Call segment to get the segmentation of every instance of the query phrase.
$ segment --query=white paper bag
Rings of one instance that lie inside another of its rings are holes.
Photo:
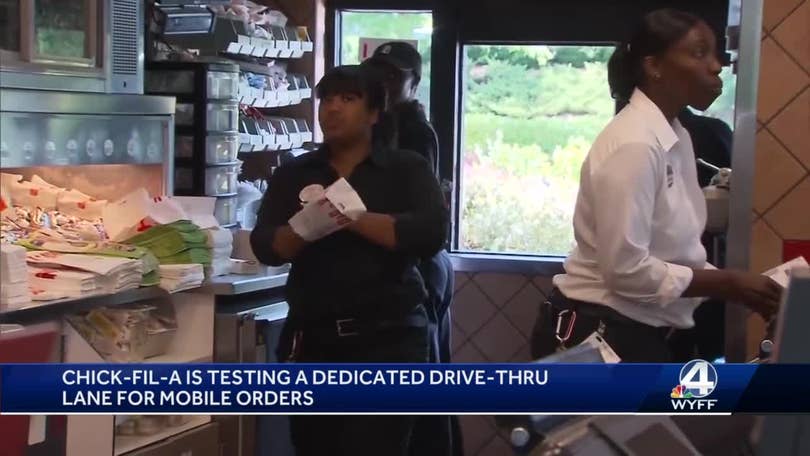
[[[341,178],[325,190],[320,198],[316,200],[305,202],[304,208],[290,219],[289,223],[294,232],[305,240],[312,241],[322,238],[339,230],[352,221],[357,220],[362,214],[366,212],[366,208],[359,196],[346,180]]]
[[[213,197],[172,197],[171,200],[177,202],[187,215],[189,220],[201,229],[205,229],[218,227],[219,224],[214,214],[217,198]]]
[[[795,269],[806,269],[810,267],[802,255],[781,265],[762,273],[773,280],[783,287],[787,287],[789,283],[791,275],[791,271]]]
[[[168,224],[180,220],[187,220],[188,218],[185,212],[178,202],[170,198],[160,197],[150,198],[146,190],[141,188],[116,201],[104,206],[103,215],[104,226],[111,240],[118,241],[127,239],[156,225]]]
[[[46,187],[25,181],[19,182],[12,182],[7,187],[11,194],[11,198],[16,205],[31,208],[39,208],[46,211],[50,211],[56,209],[58,195],[61,191],[61,189]]]
[[[0,173],[0,213],[13,206],[13,199],[11,193],[11,187],[22,179],[22,175],[19,175],[7,173]]]
[[[67,215],[77,216],[87,220],[96,220],[102,217],[104,208],[107,204],[107,200],[97,200],[86,195],[81,192],[74,190],[60,192],[57,199],[57,210]]]

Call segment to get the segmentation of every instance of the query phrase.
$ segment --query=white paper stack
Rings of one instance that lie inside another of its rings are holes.
[[[8,244],[0,244],[0,307],[5,307],[14,308],[23,306],[31,301],[31,297],[29,289],[27,265],[26,264],[26,249],[19,246]]]
[[[124,272],[120,272],[111,276],[104,276],[100,281],[106,293],[116,293],[125,290],[139,287],[143,277],[142,270],[142,262],[138,261],[139,265],[135,269]]]
[[[207,246],[211,248],[212,260],[211,265],[205,269],[206,276],[213,277],[225,275],[231,273],[231,263],[230,259],[233,248],[233,235],[231,231],[220,227],[205,230],[208,237]]]
[[[76,298],[103,293],[103,289],[98,279],[98,275],[91,272],[77,270],[48,268],[29,266],[29,281],[32,288],[36,290],[45,290],[49,292],[44,299],[40,293],[35,294],[34,299],[36,300],[49,299],[54,294],[64,297]]]
[[[33,251],[27,253],[32,288],[36,289],[34,300],[53,299],[56,294],[62,297],[81,297],[93,294],[115,293],[139,287],[143,273],[143,264],[140,260],[98,255],[68,254],[46,251]]]
[[[171,293],[177,292],[199,287],[201,286],[205,278],[203,266],[195,263],[195,264],[160,265],[159,269],[160,275],[160,287]]]

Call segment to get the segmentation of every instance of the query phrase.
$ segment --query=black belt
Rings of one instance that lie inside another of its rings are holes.
[[[548,302],[557,313],[562,312],[575,312],[581,317],[592,320],[600,321],[639,330],[661,333],[665,338],[669,335],[673,328],[669,327],[657,327],[646,324],[630,318],[605,305],[591,303],[577,300],[566,297],[559,289],[554,288],[548,298]]]
[[[394,329],[427,327],[428,323],[427,317],[422,313],[390,319],[356,318],[322,319],[291,322],[294,331],[300,331],[306,333],[316,333],[321,336],[341,338],[345,337],[366,336]]]

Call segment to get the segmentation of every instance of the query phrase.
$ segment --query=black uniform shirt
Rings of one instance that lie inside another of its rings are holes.
[[[438,175],[439,170],[438,159],[438,141],[437,134],[428,120],[423,108],[418,101],[413,100],[395,105],[392,111],[397,127],[397,148],[415,151],[428,160],[432,167],[434,174]]]
[[[345,229],[307,245],[292,262],[286,289],[287,300],[290,306],[289,318],[294,321],[364,317],[394,318],[404,315],[425,300],[426,294],[422,279],[415,266],[419,258],[429,257],[437,253],[445,240],[447,217],[439,186],[426,160],[412,152],[390,150],[376,146],[367,160],[358,165],[347,179],[363,201],[369,212],[389,214],[394,217],[397,246],[393,251],[377,245]],[[287,225],[290,218],[302,208],[298,195],[306,185],[319,184],[326,188],[340,177],[329,163],[329,148],[323,147],[278,168],[273,175],[259,210],[257,224],[251,235],[251,244],[258,259],[264,264],[279,265],[285,262],[271,249],[274,232],[278,227]]]
[[[719,119],[698,115],[687,108],[679,116],[679,120],[684,128],[688,131],[692,140],[695,157],[701,158],[714,165],[722,168],[731,166],[731,159],[733,132],[727,124]],[[698,180],[701,187],[708,186],[715,172],[703,166],[696,164],[698,172]]]

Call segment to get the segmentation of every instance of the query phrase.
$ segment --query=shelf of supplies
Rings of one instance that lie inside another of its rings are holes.
[[[0,322],[7,323],[23,322],[33,319],[42,319],[49,316],[78,312],[101,306],[109,307],[133,303],[145,300],[168,297],[168,293],[157,286],[144,287],[128,290],[113,294],[101,294],[77,298],[73,298],[49,301],[34,301],[28,306],[20,308],[0,310]]]
[[[210,415],[199,415],[197,416],[192,416],[189,422],[178,426],[168,427],[155,434],[143,436],[124,436],[116,435],[114,443],[114,452],[115,456],[119,456],[146,446],[174,436],[208,423],[212,420]]]
[[[295,133],[287,135],[283,134],[269,135],[253,135],[244,133],[240,133],[240,138],[239,153],[271,151],[284,151],[302,148],[304,144],[312,141],[313,137],[312,132],[305,132],[301,133]]]
[[[213,357],[213,333],[209,331],[202,331],[198,328],[214,328],[214,297],[198,289],[172,294],[170,300],[175,312],[175,318],[178,323],[177,331],[172,338],[164,354],[144,359],[143,363],[179,363],[210,362]],[[72,325],[66,323],[63,361],[69,363],[102,363],[107,362]]]
[[[313,51],[314,45],[305,27],[282,27],[272,26],[268,29],[269,38],[255,37],[250,35],[244,22],[239,19],[218,16],[212,33],[207,34],[181,35],[166,36],[165,38],[169,44],[176,44],[190,48],[199,49],[203,55],[218,55],[222,53],[255,58],[278,59],[301,58],[305,53]]]
[[[313,90],[309,88],[292,90],[268,90],[251,87],[241,82],[238,88],[238,96],[240,103],[256,108],[270,108],[299,105],[305,99],[311,98]]]

